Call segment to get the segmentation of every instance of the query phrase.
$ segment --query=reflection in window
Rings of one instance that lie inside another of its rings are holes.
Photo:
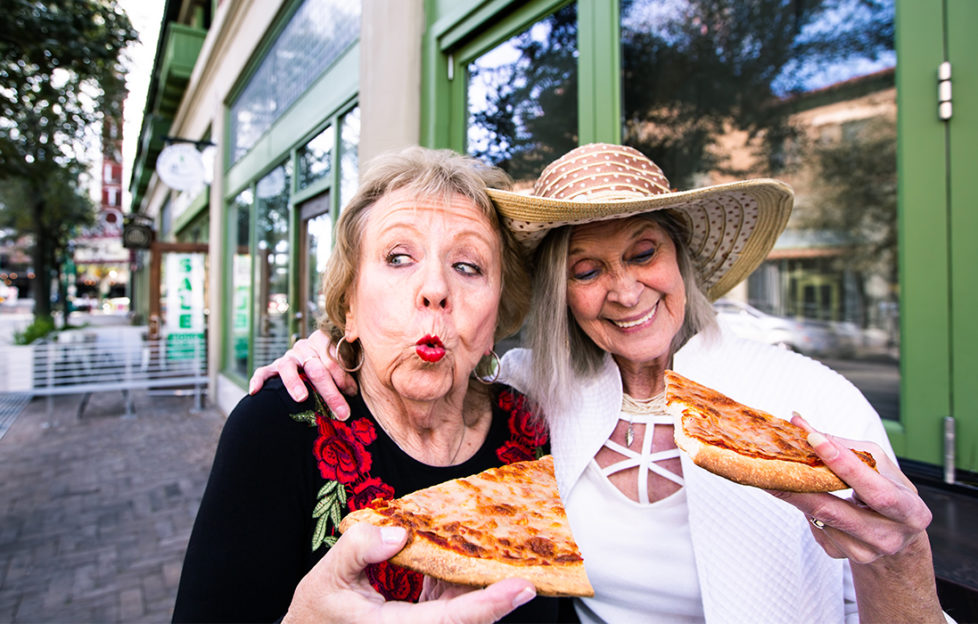
[[[306,264],[305,304],[304,317],[306,322],[303,335],[307,335],[317,327],[318,320],[325,315],[325,299],[321,286],[321,281],[331,249],[333,219],[331,214],[323,213],[306,221]]]
[[[339,196],[340,206],[345,206],[355,193],[358,186],[359,174],[358,150],[360,137],[360,108],[356,107],[344,115],[340,123],[341,131],[340,162],[340,192]]]
[[[304,146],[298,150],[298,171],[297,176],[298,190],[301,190],[330,174],[332,165],[332,154],[335,141],[335,130],[331,124]]]
[[[304,0],[269,50],[256,71],[232,105],[230,113],[230,131],[232,163],[244,155],[272,125],[341,54],[358,38],[360,29],[360,3],[343,0]]]
[[[621,0],[623,141],[643,151],[661,165],[674,186],[681,189],[744,178],[773,175],[792,184],[797,198],[790,223],[765,265],[729,296],[769,314],[795,321],[801,350],[828,362],[859,385],[884,417],[898,418],[898,357],[896,116],[893,0],[868,3],[857,0],[835,0],[811,3],[752,3],[712,0]]]
[[[232,370],[243,377],[248,378],[251,372],[248,360],[251,315],[250,311],[251,293],[250,217],[253,204],[253,195],[250,188],[239,194],[232,202],[229,219],[236,225],[232,231],[234,244],[231,267],[231,304],[229,308],[230,320],[230,353],[228,358]]]
[[[578,76],[577,67],[577,6],[572,4],[543,19],[468,64],[467,103],[468,107],[467,152],[504,169],[517,181],[531,184],[546,164],[577,145],[578,120],[577,105]]]
[[[289,226],[289,193],[291,172],[287,164],[275,168],[257,182],[255,207],[257,222],[255,264],[255,276],[257,311],[255,334],[254,367],[269,363],[288,348],[288,319],[289,303],[288,296],[290,251]]]

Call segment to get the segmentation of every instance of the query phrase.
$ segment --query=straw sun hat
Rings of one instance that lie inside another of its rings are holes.
[[[551,229],[566,225],[582,224],[668,209],[685,218],[690,232],[688,246],[695,265],[700,286],[712,300],[717,299],[746,277],[762,263],[787,223],[793,203],[793,191],[787,184],[773,179],[746,180],[680,192],[673,191],[661,169],[640,152],[630,147],[599,143],[581,146],[567,153],[544,169],[530,194],[490,189],[489,194],[508,228],[525,250],[532,252]]]

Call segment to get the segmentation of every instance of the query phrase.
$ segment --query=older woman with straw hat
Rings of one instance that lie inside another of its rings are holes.
[[[926,529],[932,515],[897,467],[878,415],[851,383],[821,364],[797,354],[728,336],[718,328],[710,303],[742,280],[762,262],[787,222],[793,200],[791,188],[775,180],[751,180],[674,193],[662,171],[640,152],[624,146],[597,144],[578,147],[545,168],[530,195],[500,190],[489,192],[505,224],[533,260],[534,294],[525,340],[528,348],[505,353],[503,377],[535,399],[547,416],[558,484],[596,596],[577,602],[577,614],[586,622],[665,621],[823,622],[840,621],[942,621]],[[676,447],[662,396],[667,367],[745,403],[777,415],[800,412],[818,456],[853,488],[849,496],[768,492],[735,484],[696,467]],[[343,377],[319,361],[305,370],[316,386],[337,396],[327,377]],[[329,348],[321,335],[294,347],[304,358]],[[879,473],[865,467],[849,449],[854,447],[870,450],[879,461]],[[296,372],[288,366],[277,367],[287,386]]]

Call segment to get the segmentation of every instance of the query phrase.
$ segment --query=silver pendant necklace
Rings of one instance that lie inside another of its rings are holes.
[[[636,415],[645,415],[660,412],[665,408],[664,391],[654,396],[647,399],[635,399],[628,395],[623,393],[622,412],[628,415],[628,422],[625,434],[626,447],[630,447],[634,440],[634,435],[633,420]]]

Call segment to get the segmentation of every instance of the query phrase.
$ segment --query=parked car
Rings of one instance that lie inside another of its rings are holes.
[[[748,339],[755,340],[810,355],[823,355],[830,351],[833,342],[829,328],[815,321],[799,320],[768,314],[746,303],[728,299],[720,299],[714,303],[718,322],[735,334]]]

